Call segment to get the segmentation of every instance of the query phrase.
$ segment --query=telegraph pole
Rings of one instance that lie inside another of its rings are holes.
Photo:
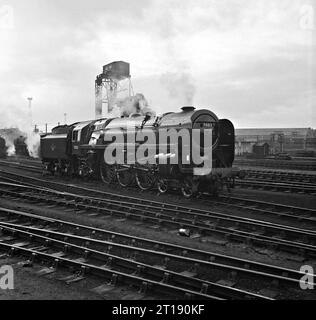
[[[29,105],[30,124],[32,128],[33,126],[32,111],[32,102],[33,98],[32,97],[28,97],[27,99],[29,103],[28,107]]]

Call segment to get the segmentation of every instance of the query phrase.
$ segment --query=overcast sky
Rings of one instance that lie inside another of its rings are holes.
[[[14,124],[15,119],[25,118],[28,95],[33,97],[33,120],[38,124],[62,122],[66,111],[69,122],[94,118],[94,77],[101,72],[103,65],[115,60],[122,60],[130,62],[134,91],[143,93],[157,112],[177,111],[183,104],[187,104],[187,94],[191,95],[195,106],[201,108],[210,108],[221,118],[230,118],[237,127],[316,127],[316,80],[315,1],[306,0],[116,0],[0,0],[0,125]]]

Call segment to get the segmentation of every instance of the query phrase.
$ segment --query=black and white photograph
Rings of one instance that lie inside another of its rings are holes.
[[[214,307],[224,300],[248,300],[269,303],[274,300],[315,300],[316,244],[316,0],[0,0],[0,300],[101,301],[113,319],[148,318],[167,316],[209,318],[210,302]]]

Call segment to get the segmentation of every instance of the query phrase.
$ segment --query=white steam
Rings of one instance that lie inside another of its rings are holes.
[[[6,133],[8,132],[5,131],[0,129],[0,137],[4,138],[6,143],[7,151],[6,151],[8,156],[11,156],[15,154],[15,150],[14,145],[13,143],[14,139],[12,139],[12,135]]]
[[[194,101],[194,97],[196,90],[191,74],[186,72],[174,73],[169,72],[162,75],[160,80],[167,90],[169,94],[170,98],[174,98],[182,105],[193,105]]]
[[[0,136],[5,139],[6,143],[7,151],[7,155],[9,156],[13,156],[15,153],[14,140],[24,134],[18,129],[16,128],[3,128],[5,129],[0,129]]]
[[[15,105],[8,105],[6,108],[4,105],[0,105],[1,114],[0,121],[0,131],[2,135],[6,141],[6,145],[8,148],[7,153],[9,156],[15,154],[14,140],[22,135],[26,138],[25,142],[27,145],[29,153],[32,157],[38,157],[38,153],[40,142],[40,136],[38,133],[34,133],[31,123],[30,115],[29,111],[27,107],[20,108]]]
[[[40,136],[39,133],[36,133],[33,131],[26,133],[26,142],[30,156],[36,158],[40,157],[39,156]]]
[[[110,113],[110,117],[128,117],[132,114],[139,114],[144,116],[145,115],[155,116],[157,114],[150,107],[147,100],[146,99],[143,94],[139,93],[135,94],[137,95],[131,97],[127,97],[123,99],[117,99],[115,102],[112,112]]]
[[[161,60],[161,64],[167,68],[168,72],[161,75],[160,80],[161,83],[166,89],[172,102],[182,105],[193,105],[196,91],[196,88],[191,70],[191,61],[187,59],[185,52],[179,51],[179,41],[183,33],[184,28],[187,26],[187,22],[175,15],[175,8],[182,8],[183,6],[176,1],[170,1],[167,5],[159,8],[159,10],[151,12],[152,18],[157,29],[157,34],[164,45],[163,49],[165,54]]]

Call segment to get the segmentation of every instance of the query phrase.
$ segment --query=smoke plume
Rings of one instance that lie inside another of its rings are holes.
[[[115,103],[114,107],[110,115],[112,117],[128,117],[132,114],[139,114],[144,116],[147,115],[154,116],[157,114],[150,107],[144,95],[140,93],[135,94],[137,95],[131,97],[127,97],[123,99],[117,99]]]
[[[157,49],[162,52],[159,60],[163,70],[160,76],[160,81],[162,85],[166,90],[170,99],[170,106],[175,104],[182,105],[193,105],[196,91],[195,82],[191,71],[192,63],[188,57],[192,56],[187,54],[186,50],[183,50],[182,43],[188,39],[185,35],[189,25],[187,20],[184,15],[183,17],[174,13],[181,12],[189,17],[192,12],[190,9],[186,10],[189,6],[181,4],[188,1],[173,0],[167,1],[162,7],[159,0],[154,0],[155,10],[148,12],[158,39]]]
[[[196,88],[193,82],[192,76],[188,72],[178,73],[173,73],[169,72],[162,75],[160,80],[167,90],[169,94],[170,98],[177,99],[180,104],[185,105],[193,105],[195,92],[196,92]]]
[[[38,157],[38,153],[40,142],[40,135],[34,132],[31,123],[30,114],[28,108],[20,108],[15,105],[8,105],[6,108],[2,103],[0,106],[1,113],[0,122],[0,128],[1,134],[4,138],[6,140],[6,144],[8,148],[7,152],[9,156],[15,154],[14,141],[15,139],[22,135],[26,138],[25,142],[27,145],[29,153],[32,157]]]
[[[15,153],[14,140],[24,134],[17,128],[6,128],[4,129],[0,129],[0,136],[5,139],[6,143],[7,151],[7,155],[9,156],[13,156]]]

